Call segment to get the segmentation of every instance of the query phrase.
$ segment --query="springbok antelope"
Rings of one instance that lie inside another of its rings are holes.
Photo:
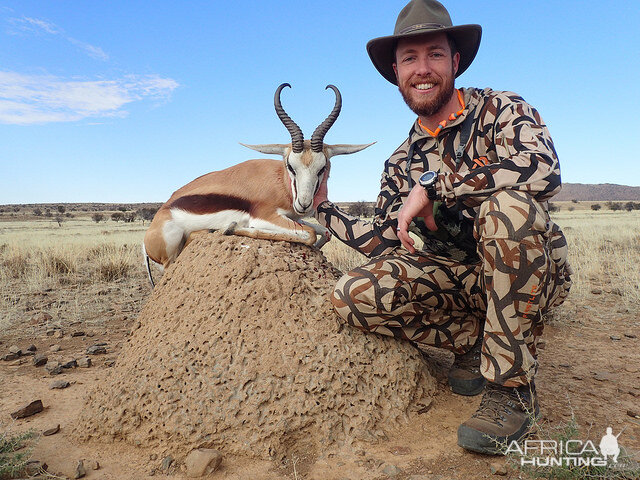
[[[327,85],[334,91],[336,98],[334,108],[328,116],[315,130],[310,141],[304,139],[301,129],[284,111],[280,99],[282,88],[291,86],[286,82],[277,88],[274,99],[276,113],[291,135],[291,144],[242,145],[265,154],[280,154],[284,160],[262,159],[249,160],[220,171],[205,174],[177,190],[156,214],[144,238],[143,251],[150,282],[153,287],[149,259],[165,268],[173,262],[189,241],[192,232],[204,230],[223,230],[227,233],[256,238],[287,241],[320,247],[330,239],[330,233],[323,227],[302,221],[301,217],[310,215],[313,210],[313,201],[329,165],[329,160],[332,156],[357,152],[373,144],[349,145],[324,145],[324,137],[339,115],[342,102],[339,90],[334,85]]]

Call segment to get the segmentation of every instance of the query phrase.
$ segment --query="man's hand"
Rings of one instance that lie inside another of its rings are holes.
[[[437,227],[433,215],[433,202],[428,198],[427,193],[422,186],[416,185],[411,191],[404,203],[398,215],[398,222],[397,235],[404,247],[411,253],[415,253],[414,240],[408,235],[408,227],[414,217],[423,217],[427,228],[432,231],[436,231]]]
[[[327,161],[326,170],[322,179],[318,190],[314,197],[313,204],[314,209],[317,210],[317,207],[323,202],[328,200],[328,189],[327,182],[329,177],[331,164]]]

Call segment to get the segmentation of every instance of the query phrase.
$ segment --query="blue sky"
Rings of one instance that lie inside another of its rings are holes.
[[[244,2],[200,1],[172,1],[0,0],[0,204],[22,203],[166,201],[173,191],[199,175],[260,156],[237,143],[287,143],[290,137],[273,110],[273,92],[282,81],[293,84],[281,94],[284,107],[308,137],[333,107],[333,92],[323,90],[329,82],[339,87],[343,96],[343,113],[325,138],[327,143],[377,143],[361,153],[334,158],[328,196],[335,201],[375,200],[384,161],[405,138],[414,119],[395,88],[377,73],[364,50],[369,39],[391,34],[404,0],[332,1],[248,0]],[[560,158],[564,182],[640,184],[640,158],[636,144],[640,128],[638,95],[640,38],[640,7],[638,2],[564,1],[451,0],[445,3],[455,24],[478,23],[483,26],[483,41],[473,65],[457,80],[457,85],[516,91],[539,110],[550,130]]]

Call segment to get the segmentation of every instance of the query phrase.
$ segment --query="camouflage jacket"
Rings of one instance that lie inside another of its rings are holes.
[[[369,257],[387,254],[401,245],[396,235],[397,217],[403,201],[424,171],[430,170],[439,171],[437,190],[443,200],[436,218],[439,228],[435,235],[429,232],[419,218],[414,221],[410,229],[425,241],[424,250],[466,262],[475,262],[475,244],[469,249],[469,236],[480,204],[493,193],[501,189],[514,189],[528,192],[543,204],[561,189],[559,164],[550,134],[537,111],[516,94],[488,89],[463,88],[459,90],[464,103],[460,111],[452,115],[434,136],[423,129],[417,119],[412,127],[409,136],[385,163],[381,181],[381,190],[377,199],[373,221],[369,222],[347,214],[328,201],[319,205],[316,215],[319,222],[327,227],[337,238]],[[473,118],[469,137],[457,163],[455,154],[460,144],[461,126],[469,114]],[[443,235],[441,219],[445,217],[445,224],[452,235]],[[462,237],[462,242],[452,241],[452,236]],[[409,163],[407,158],[411,150],[413,154]]]

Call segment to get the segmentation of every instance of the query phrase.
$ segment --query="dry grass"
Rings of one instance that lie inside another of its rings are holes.
[[[147,286],[140,253],[140,246],[146,226],[110,222],[97,224],[88,219],[75,219],[64,223],[61,228],[49,221],[22,221],[0,222],[0,328],[18,314],[11,315],[24,307],[25,297],[58,288],[76,289],[69,305],[59,306],[60,314],[82,317],[81,308],[73,306],[88,304],[87,288],[112,285],[117,290],[123,281],[129,281],[129,285]],[[574,303],[592,296],[595,289],[614,292],[620,296],[621,307],[634,308],[640,304],[640,211],[626,212],[580,210],[562,211],[553,214],[555,220],[564,230],[570,246],[570,261],[575,271],[571,297]],[[334,239],[323,247],[324,254],[341,271],[346,272],[367,261],[366,257]],[[49,310],[55,310],[56,303]]]

